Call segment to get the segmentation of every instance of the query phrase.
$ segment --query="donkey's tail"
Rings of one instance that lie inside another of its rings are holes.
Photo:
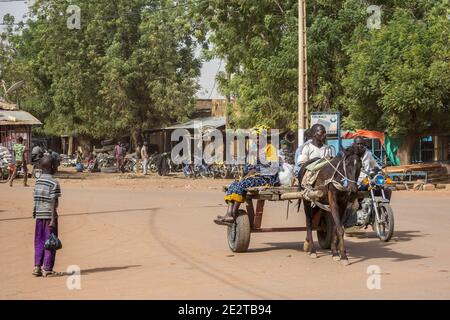
[[[298,199],[297,202],[297,212],[301,211],[300,210],[300,206],[301,206],[302,199]]]

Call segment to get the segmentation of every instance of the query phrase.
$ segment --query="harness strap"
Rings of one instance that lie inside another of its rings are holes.
[[[332,178],[330,179],[325,180],[324,185],[325,183],[325,187],[326,186],[331,183],[332,183],[335,188],[341,191],[347,191],[347,188],[343,187],[338,181],[334,180]]]
[[[345,179],[350,182],[352,182],[356,184],[356,181],[352,180],[347,177],[346,167],[344,162],[343,166],[344,170],[344,175],[338,171],[338,169],[340,165],[345,159],[346,158],[342,159],[341,159],[336,168],[327,158],[326,160],[330,165],[335,170],[331,179],[326,180],[326,181],[333,180],[335,176],[336,172],[342,176]],[[331,182],[326,183],[327,184]],[[344,191],[346,190],[341,190]]]
[[[328,205],[323,204],[319,202],[312,202],[312,206],[315,207],[313,206],[317,206],[323,210],[328,211],[326,212],[331,212],[330,206]]]

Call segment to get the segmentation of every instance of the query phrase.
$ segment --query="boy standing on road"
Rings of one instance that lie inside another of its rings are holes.
[[[53,270],[56,254],[56,250],[45,250],[45,242],[49,237],[51,233],[58,235],[58,219],[57,215],[58,199],[61,195],[61,191],[59,183],[53,176],[55,169],[51,156],[44,156],[41,161],[42,173],[41,177],[36,182],[34,192],[34,204],[33,217],[36,221],[34,246],[35,244],[35,267],[33,273],[34,276],[43,276],[45,277],[62,275]]]

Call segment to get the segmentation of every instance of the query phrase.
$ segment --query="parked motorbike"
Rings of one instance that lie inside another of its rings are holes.
[[[93,157],[89,159],[88,158],[87,164],[87,168],[88,172],[96,172],[100,171],[99,168],[98,161],[97,157]]]
[[[162,155],[158,153],[155,153],[151,155],[150,156],[147,163],[147,167],[150,172],[154,173],[158,172],[158,167],[161,160],[161,157]]]
[[[116,165],[116,161],[114,156],[107,154],[100,154],[97,156],[98,160],[98,164],[99,168],[113,167]]]
[[[11,174],[11,169],[10,164],[6,159],[0,158],[0,183],[4,183],[8,181],[9,181]]]
[[[359,200],[359,207],[357,210],[349,209],[347,212],[346,219],[344,223],[345,228],[349,228],[366,229],[370,224],[380,240],[386,242],[390,240],[394,232],[394,214],[389,201],[386,196],[385,190],[392,181],[381,172],[374,170],[368,173],[362,184],[368,189],[368,191],[364,198]]]
[[[220,178],[224,179],[227,178],[228,174],[228,169],[226,165],[222,162],[216,162],[211,166],[211,170],[213,171],[214,178]]]

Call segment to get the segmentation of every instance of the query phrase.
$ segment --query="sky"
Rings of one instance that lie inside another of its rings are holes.
[[[201,75],[199,81],[201,88],[198,92],[197,95],[198,98],[223,98],[223,96],[218,93],[217,88],[217,84],[215,80],[215,77],[218,71],[224,71],[224,63],[217,59],[215,59],[204,63],[201,71]],[[15,22],[22,21],[28,10],[28,5],[26,0],[20,1],[0,0],[0,23],[4,22],[3,21],[3,16],[9,13],[15,17]],[[196,54],[199,55],[200,54],[200,50],[197,50]],[[2,27],[0,25],[0,30]]]

